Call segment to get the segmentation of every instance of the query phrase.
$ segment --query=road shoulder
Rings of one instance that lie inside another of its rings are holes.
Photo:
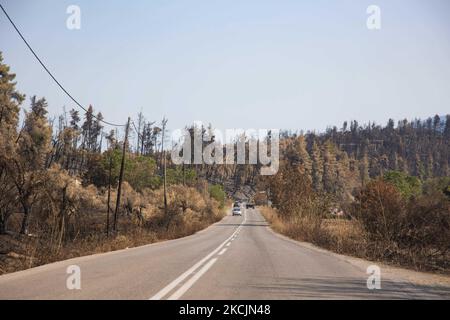
[[[139,246],[110,251],[103,252],[87,255],[72,258],[41,265],[35,267],[13,272],[0,275],[0,280],[11,280],[17,278],[19,278],[23,275],[29,275],[38,274],[39,272],[57,269],[62,266],[84,262],[92,260],[99,257],[103,257],[113,255],[118,255],[124,252],[134,251],[165,244],[182,241],[193,237],[197,235],[205,233],[215,226],[223,222],[226,218],[230,216],[227,210],[227,212],[222,219],[194,233],[184,237],[173,239],[159,241]]]
[[[439,274],[425,272],[421,272],[403,268],[391,266],[381,262],[368,261],[368,260],[336,253],[317,246],[311,243],[298,241],[276,232],[270,226],[266,226],[267,230],[275,236],[283,240],[294,244],[302,248],[311,250],[320,253],[332,256],[340,260],[348,263],[364,272],[366,272],[368,266],[372,265],[376,265],[380,267],[382,272],[382,277],[398,280],[406,281],[414,285],[441,286],[446,287],[450,287],[450,276]]]

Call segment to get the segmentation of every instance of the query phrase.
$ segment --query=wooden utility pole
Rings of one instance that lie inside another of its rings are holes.
[[[165,130],[167,122],[167,119],[164,118],[162,122],[162,144],[163,164],[163,180],[164,200],[164,205],[165,215],[167,218],[167,202],[166,183],[166,156],[164,148]]]
[[[112,162],[112,157],[110,154],[109,169],[109,174],[108,187],[107,206],[107,212],[106,231],[107,237],[109,237],[110,223],[110,202],[111,188]]]
[[[118,189],[117,194],[116,205],[114,215],[114,223],[113,228],[114,232],[117,232],[117,225],[118,211],[120,206],[121,190],[123,178],[125,161],[126,149],[127,142],[128,138],[128,134],[130,122],[130,117],[128,117],[128,119],[125,132],[125,138],[123,143],[123,147],[121,164],[119,178]]]

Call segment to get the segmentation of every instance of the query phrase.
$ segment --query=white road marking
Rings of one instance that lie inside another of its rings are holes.
[[[230,241],[231,238],[236,235],[237,232],[239,232],[246,220],[246,216],[244,214],[244,219],[234,233],[209,254],[199,261],[173,281],[149,299],[150,300],[160,300],[165,296],[190,275],[207,261],[214,255],[221,250],[223,246]],[[197,277],[195,281],[191,285],[196,281],[201,277]],[[196,277],[195,274],[192,278]],[[172,298],[175,294],[170,297]],[[208,271],[206,269],[204,272]],[[191,287],[190,287],[185,290],[187,290]],[[181,289],[180,288],[177,292]]]
[[[223,248],[225,249],[221,249],[223,250],[218,254],[219,256],[224,254],[227,250],[227,248]]]
[[[226,247],[228,247],[232,244],[231,243],[232,242],[227,243]]]
[[[170,300],[176,300],[182,296],[185,292],[189,290],[196,281],[205,273],[206,273],[217,260],[219,258],[215,258],[211,260],[206,264],[192,277],[179,289],[167,299]]]

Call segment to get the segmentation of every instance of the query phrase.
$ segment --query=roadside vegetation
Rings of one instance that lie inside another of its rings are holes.
[[[437,158],[442,161],[431,161],[425,164],[415,156],[411,157],[413,164],[404,159],[405,167],[398,168],[399,156],[394,156],[392,161],[367,161],[367,152],[363,152],[359,160],[356,152],[348,154],[340,149],[327,138],[313,134],[285,136],[282,142],[282,158],[280,170],[277,175],[260,179],[260,190],[264,190],[271,202],[271,206],[264,206],[260,209],[275,231],[297,240],[309,242],[336,252],[421,270],[444,272],[450,272],[450,179],[448,169],[448,158],[442,158],[440,154],[449,155],[449,140],[444,141],[444,136],[448,136],[450,123],[447,116],[447,124],[440,130],[435,130],[431,126],[429,131],[411,126],[409,129],[417,141],[428,141],[427,145],[419,145],[415,148],[433,149]],[[372,149],[371,159],[379,157],[386,160],[390,157],[380,155],[381,152],[390,152],[386,145],[391,142],[387,141],[384,148]],[[399,127],[389,134],[392,138],[403,128]],[[359,127],[357,135],[364,135],[365,129]],[[436,150],[433,140],[443,147]],[[348,133],[335,133],[343,136]],[[420,135],[427,135],[426,140]],[[389,129],[377,128],[381,131]]]
[[[123,149],[124,141],[119,138],[122,133],[116,128],[105,132],[102,113],[95,114],[93,107],[89,107],[83,117],[78,110],[73,109],[56,119],[48,118],[46,98],[31,97],[29,107],[25,107],[21,116],[22,105],[26,104],[25,96],[15,90],[15,76],[3,62],[0,55],[0,274],[32,267],[51,262],[84,255],[126,248],[189,235],[223,218],[226,199],[222,186],[209,183],[192,168],[181,168],[172,165],[163,147],[164,140],[165,120],[159,126],[139,114],[133,140],[129,139]],[[125,155],[123,181],[119,198],[118,189],[123,151]]]

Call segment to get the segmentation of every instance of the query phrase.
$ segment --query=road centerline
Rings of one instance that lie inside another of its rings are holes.
[[[209,260],[205,265],[181,287],[173,294],[167,299],[170,300],[176,300],[180,298],[185,292],[189,290],[192,286],[202,275],[208,271],[217,260],[219,258],[216,258]]]
[[[232,238],[239,231],[246,220],[246,216],[244,213],[244,218],[237,229],[233,233],[230,237],[229,237],[223,242],[215,249],[174,280],[154,295],[148,300],[160,300],[180,284],[184,280],[192,274],[205,263],[213,256],[221,250]],[[191,283],[189,287],[185,287],[184,285],[173,294],[170,298],[174,297],[176,293],[180,291],[183,288],[187,289],[183,293],[187,291],[212,265],[214,263],[209,263],[214,260],[214,262],[218,259],[216,258],[208,262],[209,267],[205,269],[203,268],[192,277],[196,279]],[[190,283],[192,279],[184,284]],[[204,271],[201,273],[202,269]],[[196,275],[201,274],[198,276]]]

